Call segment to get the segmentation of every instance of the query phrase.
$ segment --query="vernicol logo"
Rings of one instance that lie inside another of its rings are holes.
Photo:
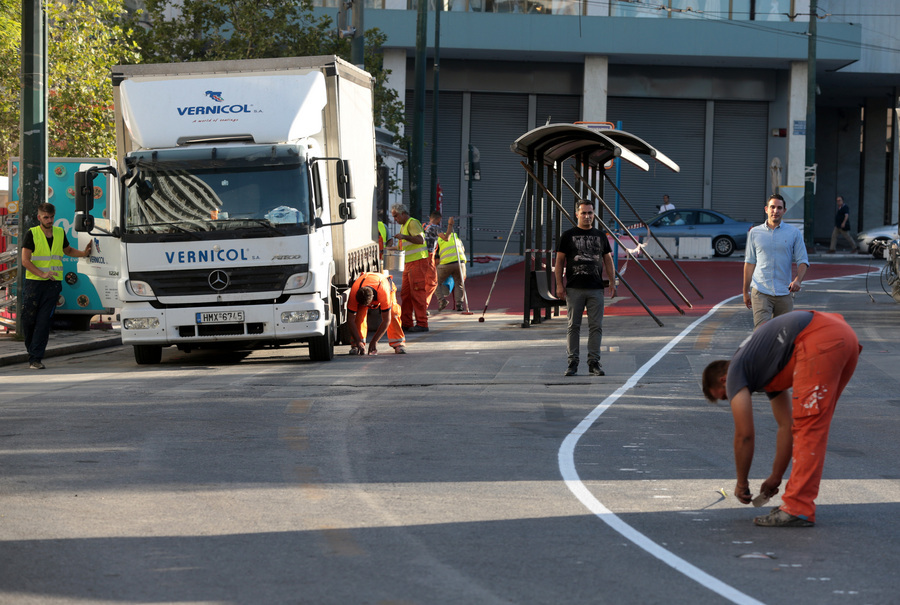
[[[222,91],[216,91],[208,90],[203,94],[210,99],[218,103],[223,103],[220,105],[198,106],[191,106],[177,107],[178,114],[182,116],[229,114],[250,113],[249,105],[245,104],[240,104],[226,105]]]

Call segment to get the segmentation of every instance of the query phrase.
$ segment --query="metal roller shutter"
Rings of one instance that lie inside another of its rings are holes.
[[[510,144],[528,130],[528,95],[473,93],[471,97],[471,124],[470,141],[480,152],[481,180],[472,182],[474,241],[475,253],[501,251],[517,208],[526,180],[526,174],[519,162],[523,159],[510,151]],[[524,213],[520,213],[516,226],[519,230],[524,224]]]
[[[459,176],[462,169],[460,156],[462,112],[462,92],[443,92],[439,94],[437,156],[437,174],[443,193],[443,203],[442,214],[446,216],[458,216],[460,212],[461,193],[459,183]],[[425,148],[423,161],[424,189],[422,200],[423,212],[426,216],[430,212],[431,188],[431,171],[433,116],[433,93],[429,91],[426,95],[425,132]],[[414,94],[409,92],[406,99],[407,115],[407,123],[411,125],[415,122],[412,110],[414,106]],[[409,206],[409,171],[404,169],[403,202]]]
[[[766,195],[767,163],[768,105],[762,102],[715,102],[713,145],[712,208],[739,220],[761,222],[765,220],[764,208]]]
[[[703,198],[704,145],[706,113],[706,102],[702,100],[682,100],[610,97],[608,105],[608,121],[615,123],[621,121],[623,130],[639,137],[668,156],[679,165],[681,172],[675,173],[649,158],[650,170],[645,172],[627,163],[623,163],[620,188],[628,200],[638,211],[644,219],[654,216],[664,194],[668,194],[676,207],[690,208],[702,207]],[[612,205],[615,194],[611,187],[606,187],[607,202]],[[632,218],[623,203],[621,213],[626,222]],[[609,176],[615,180],[614,169]]]

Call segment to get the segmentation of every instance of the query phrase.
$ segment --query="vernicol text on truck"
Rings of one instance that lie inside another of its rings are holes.
[[[76,230],[89,232],[105,251],[101,262],[92,262],[88,270],[99,291],[111,280],[119,301],[122,341],[133,346],[137,364],[160,363],[162,347],[175,346],[183,352],[198,348],[246,348],[306,341],[313,361],[330,361],[346,327],[346,295],[360,272],[379,270],[375,204],[376,166],[371,75],[335,56],[120,66],[113,69],[119,175],[112,168],[95,168],[76,175]],[[93,180],[101,175],[119,183],[102,224],[91,215]]]

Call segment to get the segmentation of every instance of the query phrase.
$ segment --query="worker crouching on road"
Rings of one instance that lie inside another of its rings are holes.
[[[751,393],[762,390],[768,395],[777,424],[776,449],[771,475],[761,484],[760,493],[766,499],[776,494],[789,463],[793,465],[781,503],[768,514],[754,519],[756,525],[774,527],[812,527],[815,522],[815,503],[823,470],[830,426],[837,401],[855,371],[861,348],[856,335],[841,315],[811,311],[795,311],[774,318],[761,325],[741,346],[730,361],[720,360],[710,363],[703,372],[703,393],[709,401],[730,400],[734,423],[734,452],[737,474],[735,496],[744,504],[751,503],[749,476],[754,450],[754,430]]]
[[[377,273],[363,273],[353,284],[350,291],[348,303],[348,320],[353,336],[353,343],[350,355],[363,355],[366,351],[367,317],[369,309],[379,309],[381,313],[381,321],[374,336],[370,341],[368,347],[368,355],[377,355],[377,343],[387,332],[389,344],[398,354],[405,354],[405,336],[400,323],[400,307],[396,301],[396,288],[390,276]]]

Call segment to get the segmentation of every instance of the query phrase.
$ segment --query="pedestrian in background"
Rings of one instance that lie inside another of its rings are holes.
[[[675,209],[675,205],[670,202],[669,195],[663,195],[663,204],[659,206],[659,211],[660,213]]]
[[[587,308],[589,333],[587,346],[589,371],[591,375],[605,376],[600,360],[600,352],[604,306],[604,287],[603,274],[604,268],[609,281],[609,295],[614,298],[616,291],[612,252],[606,234],[593,226],[594,210],[592,203],[584,199],[577,201],[576,226],[563,233],[558,244],[555,265],[557,297],[566,302],[567,314],[567,353],[568,365],[564,375],[569,376],[576,375],[579,364],[580,330],[583,314]]]
[[[704,371],[702,381],[704,395],[711,402],[730,400],[735,429],[733,444],[737,478],[734,494],[741,503],[748,504],[753,498],[749,483],[749,474],[754,452],[754,423],[751,394],[763,390],[770,400],[772,411],[777,423],[776,450],[771,475],[761,484],[760,493],[765,499],[776,495],[789,462],[793,465],[780,505],[768,514],[754,518],[755,525],[773,527],[809,527],[815,524],[815,503],[823,471],[828,437],[836,403],[853,374],[862,348],[855,333],[840,315],[810,311],[796,311],[774,318],[759,329],[741,346],[730,361],[720,360],[710,363]]]
[[[854,240],[850,234],[849,206],[845,204],[842,197],[838,196],[836,199],[837,207],[829,250],[826,252],[833,255],[836,251],[836,245],[839,237],[845,238],[851,247],[851,253],[857,253],[857,246]]]
[[[49,203],[43,203],[38,206],[37,217],[39,225],[28,230],[23,239],[20,264],[26,269],[21,311],[21,320],[25,345],[29,355],[29,368],[34,369],[46,369],[42,361],[48,343],[52,317],[62,289],[63,269],[63,255],[82,258],[90,256],[91,244],[89,240],[83,251],[71,247],[63,229],[54,225],[55,207]]]
[[[802,236],[798,229],[782,221],[785,210],[784,198],[775,193],[769,198],[765,207],[766,222],[751,229],[748,234],[743,269],[743,303],[753,311],[754,330],[767,320],[793,310],[793,294],[800,291],[802,282],[809,266],[808,258]],[[792,279],[792,268],[793,264],[797,265],[797,276]]]

